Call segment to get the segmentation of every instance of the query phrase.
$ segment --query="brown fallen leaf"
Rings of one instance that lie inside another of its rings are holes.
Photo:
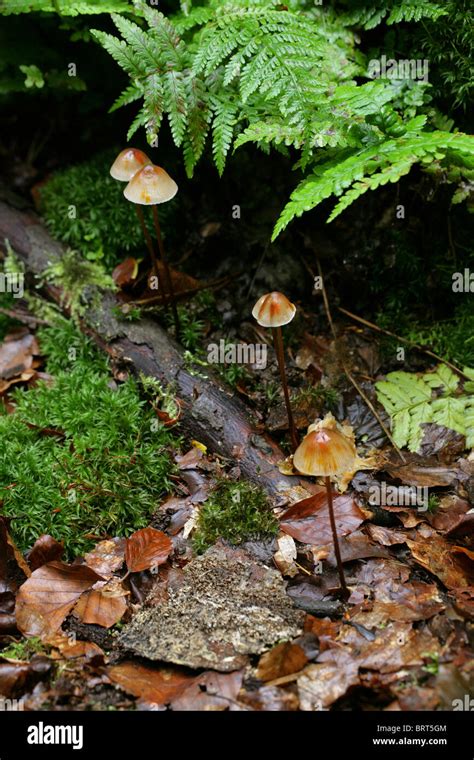
[[[7,566],[8,560],[13,560],[27,578],[31,575],[31,571],[22,554],[17,547],[9,531],[9,523],[7,518],[0,516],[0,579],[6,579],[7,575]]]
[[[297,681],[300,703],[300,711],[316,711],[327,710],[334,702],[345,694],[350,687],[359,684],[359,668],[356,659],[352,657],[349,651],[341,649],[328,651],[323,654],[331,654],[331,659],[327,662],[308,665]]]
[[[339,544],[341,556],[343,562],[350,562],[359,559],[365,559],[371,557],[390,557],[389,552],[385,549],[371,541],[369,537],[361,531],[357,531],[339,539]],[[316,560],[325,558],[332,566],[337,566],[333,545],[330,545],[324,549],[325,556],[314,554]]]
[[[90,568],[85,565],[72,566],[61,562],[52,562],[37,569],[20,588],[17,597],[15,613],[19,630],[26,636],[36,636],[46,640],[58,630],[62,623],[84,591],[88,590],[95,582],[104,580]]]
[[[114,282],[118,287],[122,288],[132,284],[136,278],[138,273],[139,263],[134,257],[128,257],[116,266],[112,273],[112,278]]]
[[[208,671],[196,677],[180,696],[172,701],[171,708],[175,711],[217,711],[227,710],[232,711],[242,709],[237,702],[237,698],[242,685],[243,677],[243,671],[237,671],[226,674]]]
[[[300,572],[295,562],[297,555],[296,546],[294,540],[290,535],[282,534],[277,539],[277,544],[278,548],[274,555],[274,560],[275,564],[284,576],[294,577],[296,575]]]
[[[441,536],[432,536],[428,539],[407,540],[407,544],[415,561],[440,579],[448,589],[462,588],[474,585],[474,562],[470,552],[462,547],[455,547]]]
[[[61,559],[64,552],[63,544],[56,541],[52,536],[46,534],[39,537],[27,555],[28,564],[32,572],[43,565],[53,561]]]
[[[371,538],[384,546],[400,545],[406,542],[407,535],[401,531],[393,529],[389,529],[382,526],[371,524],[367,524],[366,529]]]
[[[401,583],[392,580],[387,583],[382,583],[375,587],[374,594],[374,600],[368,602],[359,609],[354,609],[351,613],[351,620],[360,624],[369,629],[379,628],[385,625],[390,621],[412,622],[431,618],[445,608],[443,601],[435,584],[427,584],[420,581]]]
[[[474,620],[474,586],[471,586],[460,589],[456,589],[449,594],[454,598],[453,604],[456,610],[462,615],[470,620]]]
[[[80,598],[73,610],[73,615],[86,624],[93,624],[101,626],[105,628],[109,628],[116,624],[123,616],[127,608],[126,596],[129,594],[123,586],[119,579],[112,579],[111,581],[96,584],[93,589],[85,592]]]
[[[427,513],[427,518],[431,525],[437,530],[444,534],[467,532],[472,533],[474,525],[474,510],[471,509],[468,501],[460,498],[454,494],[448,494],[441,498],[434,514]]]
[[[38,355],[40,352],[35,336],[29,333],[27,328],[20,328],[6,336],[3,342],[0,346],[0,378],[7,380],[20,375],[26,370],[31,370],[33,363],[33,355]]]
[[[169,704],[180,696],[194,681],[196,677],[179,668],[156,668],[144,666],[132,661],[127,661],[107,668],[108,676],[112,682],[118,685],[126,692],[145,701],[159,705]]]
[[[301,671],[307,663],[307,658],[302,648],[290,642],[282,642],[261,656],[257,669],[257,678],[264,682],[274,680],[287,675]]]
[[[153,528],[147,527],[134,533],[126,542],[125,558],[128,570],[131,572],[137,572],[161,565],[167,560],[172,550],[172,542],[166,534]]]
[[[330,618],[317,618],[311,615],[307,615],[304,627],[304,632],[313,633],[318,638],[320,650],[322,652],[335,645],[335,641],[340,631],[341,623],[332,621]]]
[[[121,568],[125,561],[125,553],[126,539],[122,538],[114,538],[100,541],[92,550],[86,554],[84,558],[87,565],[104,578],[108,578]]]
[[[332,537],[329,514],[325,489],[321,489],[317,494],[294,504],[280,517],[281,530],[302,542],[320,546],[332,543]],[[356,504],[352,495],[348,494],[342,495],[334,494],[333,501],[337,530],[340,537],[355,531],[365,519],[363,514]]]
[[[10,697],[19,692],[24,685],[30,673],[30,664],[26,662],[5,661],[4,659],[0,659],[0,694],[4,697]]]

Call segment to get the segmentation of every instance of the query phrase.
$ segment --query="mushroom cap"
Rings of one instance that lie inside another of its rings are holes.
[[[118,155],[110,169],[110,175],[116,180],[124,182],[129,182],[136,173],[138,171],[146,165],[151,163],[149,157],[141,150],[131,148],[127,148]]]
[[[138,171],[132,178],[124,190],[124,196],[133,203],[143,205],[154,205],[166,202],[172,199],[176,194],[178,190],[178,186],[163,168],[156,166],[152,164],[148,164]]]
[[[348,471],[353,467],[356,456],[356,449],[352,440],[336,429],[324,428],[319,428],[308,433],[295,452],[293,459],[294,467],[302,474],[313,476],[328,476],[341,474]]]
[[[293,318],[296,312],[296,307],[288,299],[285,295],[280,292],[275,291],[264,295],[257,301],[252,311],[252,315],[261,326],[266,327],[278,327],[288,324]]]

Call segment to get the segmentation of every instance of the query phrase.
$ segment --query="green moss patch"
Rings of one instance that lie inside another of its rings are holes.
[[[271,510],[267,497],[262,489],[245,481],[235,482],[222,480],[215,488],[207,501],[200,509],[194,541],[194,548],[199,553],[203,552],[220,538],[227,540],[232,544],[239,544],[247,540],[267,538],[276,534],[278,530],[278,523]]]
[[[39,338],[42,349],[50,357],[46,368],[55,375],[52,383],[41,382],[33,388],[16,390],[12,395],[17,407],[14,414],[0,414],[0,494],[2,513],[12,517],[12,533],[22,549],[26,549],[44,532],[64,542],[70,557],[89,549],[98,538],[113,535],[125,536],[147,525],[153,511],[170,488],[170,476],[173,472],[170,450],[173,443],[172,434],[159,424],[150,406],[141,398],[137,384],[131,379],[119,386],[111,379],[104,359],[72,325],[61,321],[58,326],[40,331]]]

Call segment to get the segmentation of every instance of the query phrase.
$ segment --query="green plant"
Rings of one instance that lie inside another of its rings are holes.
[[[317,385],[315,386],[310,386],[301,390],[294,398],[294,404],[305,403],[313,404],[322,408],[326,408],[330,411],[334,411],[340,399],[340,395],[338,391],[331,387]]]
[[[91,14],[133,12],[133,8],[129,4],[128,0],[2,0],[2,4],[0,8],[0,15],[6,15],[27,13],[34,12],[53,13],[68,16],[77,16],[83,14]]]
[[[159,500],[169,489],[173,466],[167,449],[173,445],[171,433],[159,423],[150,405],[141,399],[137,385],[132,379],[118,386],[111,384],[108,372],[104,371],[104,358],[69,323],[40,331],[41,349],[49,355],[48,368],[56,372],[52,385],[41,382],[29,390],[17,390],[12,395],[16,408],[13,414],[0,413],[0,495],[3,513],[12,518],[12,532],[20,547],[25,550],[44,532],[64,542],[69,556],[88,549],[100,537],[111,535],[128,535],[136,529],[146,526]]]
[[[48,228],[53,236],[80,251],[87,258],[102,261],[109,270],[123,258],[123,253],[143,249],[143,240],[141,228],[133,207],[123,196],[123,186],[111,178],[109,174],[110,167],[115,157],[115,151],[106,151],[88,161],[57,172],[41,189],[41,210]],[[169,216],[168,208],[165,208],[163,214],[165,221]]]
[[[112,289],[116,287],[111,277],[107,275],[102,266],[96,263],[82,259],[78,252],[69,249],[58,259],[48,265],[43,271],[39,279],[40,283],[48,282],[62,289],[62,299],[64,304],[70,311],[73,318],[77,318],[85,312],[87,304],[91,299],[90,288]],[[98,304],[98,294],[94,292],[93,299]]]
[[[239,544],[247,540],[267,537],[275,535],[278,531],[278,523],[271,510],[265,492],[259,487],[244,481],[235,482],[222,480],[217,485],[206,502],[200,507],[193,543],[195,551],[199,553],[203,552],[221,537],[233,544]]]
[[[48,651],[47,648],[41,639],[36,637],[32,637],[30,638],[24,638],[19,641],[13,641],[4,649],[0,651],[0,657],[21,661],[28,661],[33,655],[42,654]]]
[[[194,312],[194,310],[190,310],[188,306],[178,306],[178,310],[180,329],[180,341],[183,346],[191,352],[195,352],[200,349],[204,333],[205,325],[204,321],[198,318]],[[173,315],[168,313],[166,316],[166,321],[169,327],[174,323]]]
[[[410,80],[393,82],[388,79],[356,83],[354,77],[368,78],[367,61],[356,49],[357,39],[347,27],[351,20],[328,9],[311,7],[302,1],[283,6],[275,0],[211,0],[192,8],[187,4],[182,12],[168,18],[139,0],[133,0],[137,11],[143,14],[149,29],[118,15],[113,17],[122,39],[97,30],[93,34],[133,80],[114,105],[113,109],[144,99],[142,107],[132,125],[129,137],[141,126],[145,126],[149,140],[155,140],[166,114],[175,144],[182,147],[187,172],[191,176],[211,134],[214,161],[221,174],[230,150],[252,141],[267,151],[271,146],[285,152],[290,147],[302,153],[297,166],[305,175],[276,224],[273,239],[295,218],[333,196],[340,199],[328,220],[332,220],[367,190],[398,181],[417,162],[424,168],[433,164],[446,181],[465,182],[473,178],[474,156],[473,140],[466,135],[432,128],[433,109],[428,113],[423,89],[415,91]],[[374,25],[387,15],[389,24],[426,17],[438,19],[444,12],[438,3],[405,1],[400,9],[399,3],[385,2],[371,7]]]
[[[474,395],[470,395],[474,390],[474,383],[469,382],[464,385],[464,393],[459,386],[459,377],[445,365],[438,365],[435,371],[419,376],[405,372],[393,372],[388,374],[386,380],[377,382],[375,387],[379,401],[390,415],[392,424],[392,432],[395,443],[400,447],[408,446],[410,451],[418,451],[423,437],[422,424],[432,422],[454,430],[466,436],[466,448],[474,447]],[[464,372],[474,381],[474,370],[465,367]]]

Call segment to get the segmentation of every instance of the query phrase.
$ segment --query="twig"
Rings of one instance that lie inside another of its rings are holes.
[[[444,359],[435,353],[408,339],[402,337],[367,320],[356,315],[341,307],[337,307],[339,311],[340,311],[354,320],[379,333],[383,333],[400,341],[446,365],[459,375],[466,379],[470,379],[465,373],[449,361]]]
[[[214,290],[218,290],[220,289],[242,275],[240,272],[239,274],[220,278],[201,284],[193,288],[176,292],[176,298],[179,299],[192,296],[201,291],[209,289]],[[162,301],[162,295],[158,295],[147,298],[127,302],[131,305],[140,305],[142,306],[151,305]]]
[[[393,446],[401,460],[406,464],[406,459],[395,442],[390,432],[381,417],[368,397],[359,385],[348,368],[343,358],[341,356],[340,359],[344,372],[351,383],[364,401],[367,406],[374,416],[385,434]],[[316,256],[316,261],[319,275],[321,279],[323,299],[327,318],[334,338],[337,343],[338,337],[333,322],[325,285],[322,269],[318,258]]]
[[[50,325],[50,323],[46,320],[38,318],[20,311],[11,310],[4,308],[0,308],[0,313],[1,313],[11,318],[29,325],[33,326],[37,324]]]

